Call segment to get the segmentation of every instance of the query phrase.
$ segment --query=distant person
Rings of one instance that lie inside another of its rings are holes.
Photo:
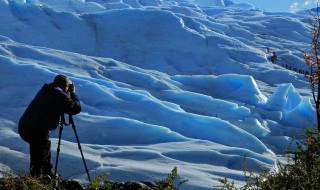
[[[276,64],[277,58],[277,56],[275,52],[273,50],[273,53],[271,57],[271,62],[275,64]]]
[[[63,117],[64,113],[74,115],[80,113],[81,107],[79,100],[75,94],[76,90],[75,87],[66,75],[59,74],[55,77],[53,82],[49,84],[44,84],[43,86],[32,101],[20,119],[18,132],[23,140],[29,143],[30,147],[30,175],[34,177],[48,176],[53,177],[52,165],[50,148],[52,143],[49,139],[50,132],[57,128],[59,124],[59,120]]]

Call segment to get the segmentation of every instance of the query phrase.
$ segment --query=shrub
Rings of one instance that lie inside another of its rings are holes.
[[[87,186],[86,187],[87,190],[111,190],[112,188],[111,184],[105,181],[106,177],[110,174],[106,172],[104,173],[103,173],[99,175],[90,181],[89,185]]]
[[[47,183],[43,181],[41,181],[37,179],[32,177],[28,174],[21,174],[20,176],[16,177],[12,174],[10,173],[8,173],[1,179],[0,184],[0,189],[5,190],[50,190],[51,188],[51,183]]]
[[[256,175],[251,169],[251,171],[244,168],[244,176],[246,180],[244,186],[239,188],[235,186],[234,182],[231,182],[226,178],[218,180],[223,184],[216,189],[231,190],[316,190],[320,189],[320,134],[317,128],[313,129],[307,129],[305,133],[303,134],[304,140],[300,140],[298,144],[298,150],[294,152],[294,151],[287,150],[288,159],[287,163],[283,164],[279,162],[277,164],[277,169],[270,171],[264,170]]]
[[[179,181],[177,186],[175,186],[175,182],[179,177],[177,169],[177,167],[173,167],[175,168],[170,172],[172,173],[167,174],[166,178],[162,180],[156,180],[155,183],[156,186],[151,189],[156,190],[178,190],[181,186],[182,185],[188,181],[188,179],[184,179],[181,181]]]
[[[42,180],[32,177],[28,174],[23,174],[19,176],[15,177],[13,174],[8,172],[4,177],[0,179],[0,189],[3,190],[51,190],[53,185],[55,181],[48,178],[47,180],[42,179]],[[124,190],[128,189],[127,183],[112,182],[105,179],[110,173],[103,173],[92,179],[90,183],[83,188],[78,182],[74,181],[60,179],[58,185],[57,189],[64,189],[68,190],[75,189],[75,187],[79,187],[79,189],[92,190]],[[155,180],[154,182],[155,184],[150,183],[150,186],[146,189],[155,190],[178,190],[182,184],[188,181],[186,178],[181,181],[178,180],[179,176],[176,166],[174,169],[168,174],[166,176],[163,180]],[[145,188],[139,188],[142,190]]]

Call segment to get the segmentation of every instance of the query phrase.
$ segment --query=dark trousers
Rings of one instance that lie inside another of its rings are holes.
[[[19,132],[21,137],[24,141],[28,142],[30,147],[30,175],[35,177],[39,177],[41,174],[46,175],[52,175],[52,168],[51,153],[50,149],[51,145],[51,141],[49,139],[49,135],[47,134],[36,131],[26,130],[20,130]]]

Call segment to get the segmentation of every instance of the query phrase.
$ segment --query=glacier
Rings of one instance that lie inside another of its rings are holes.
[[[316,117],[308,81],[300,71],[309,71],[299,50],[308,48],[311,39],[307,23],[308,13],[276,13],[262,11],[248,4],[236,4],[229,0],[72,0],[65,1],[32,0],[0,0],[0,107],[0,176],[11,170],[15,174],[29,169],[29,155],[28,144],[22,141],[17,132],[17,123],[31,100],[44,83],[50,83],[59,72],[68,75],[75,84],[84,110],[74,118],[90,174],[95,176],[103,172],[110,172],[108,179],[119,181],[135,180],[152,181],[162,177],[176,166],[182,179],[190,179],[181,189],[210,189],[219,184],[218,179],[228,177],[241,187],[244,182],[242,167],[245,154],[248,168],[259,170],[260,165],[271,169],[284,156],[284,152],[291,142],[299,140],[300,134],[304,129],[313,127]],[[72,128],[66,127],[63,133],[58,172],[64,177],[88,183]],[[55,159],[58,133],[57,129],[52,135],[52,158]],[[276,51],[278,58],[276,65],[270,62],[271,51]]]

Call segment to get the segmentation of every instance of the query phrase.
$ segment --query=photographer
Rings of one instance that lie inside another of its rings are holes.
[[[50,132],[57,128],[59,124],[59,120],[63,117],[64,113],[72,115],[78,114],[81,110],[80,102],[75,93],[76,89],[67,76],[60,74],[54,78],[54,82],[49,84],[44,84],[43,86],[32,101],[20,119],[19,124],[19,134],[23,140],[29,143],[30,147],[30,175],[34,177],[39,177],[47,175],[53,178],[51,155],[50,149],[51,143],[49,139]]]

